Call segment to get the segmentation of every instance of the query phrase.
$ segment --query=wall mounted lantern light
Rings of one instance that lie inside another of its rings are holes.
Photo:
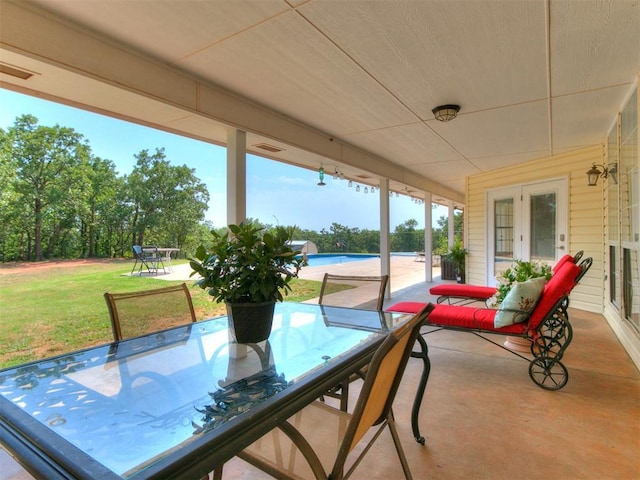
[[[436,119],[442,122],[447,122],[453,120],[457,115],[460,110],[460,105],[448,104],[436,107],[432,111]]]
[[[606,179],[608,176],[608,168],[603,165],[593,163],[592,167],[586,172],[588,179],[588,186],[596,186],[599,177]],[[597,167],[602,167],[603,171],[602,171]]]

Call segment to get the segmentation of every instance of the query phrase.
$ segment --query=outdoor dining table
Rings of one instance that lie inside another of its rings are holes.
[[[198,478],[227,460],[369,362],[374,352],[388,332],[408,320],[409,315],[285,302],[277,304],[272,332],[267,342],[251,345],[236,344],[230,338],[226,316],[216,318],[33,362],[0,371],[0,441],[36,478]],[[413,423],[417,422],[420,393],[414,406]]]
[[[172,257],[171,258],[172,253],[176,253],[180,251],[180,248],[166,247],[157,247],[156,250],[159,253],[164,254],[164,264],[167,269],[171,272],[173,272],[171,261]]]

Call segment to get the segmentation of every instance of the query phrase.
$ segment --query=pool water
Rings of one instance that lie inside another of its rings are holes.
[[[350,262],[366,260],[373,258],[379,258],[379,255],[375,254],[307,254],[308,266],[317,266],[330,265]]]

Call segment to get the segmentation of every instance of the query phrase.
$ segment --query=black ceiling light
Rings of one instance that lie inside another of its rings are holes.
[[[434,108],[432,111],[436,119],[442,122],[447,122],[453,120],[457,115],[460,110],[460,105],[448,104],[446,105],[442,105]]]

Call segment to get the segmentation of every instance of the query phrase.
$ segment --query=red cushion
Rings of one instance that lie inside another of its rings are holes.
[[[385,311],[389,312],[410,313],[416,314],[422,310],[428,303],[416,302],[400,302],[398,303],[386,308]]]
[[[570,293],[573,288],[576,284],[576,278],[581,271],[580,267],[572,262],[565,262],[545,285],[542,295],[531,315],[529,323],[533,330],[543,321],[545,317],[558,301],[564,296]]]
[[[506,334],[522,334],[526,329],[526,323],[520,323],[500,328],[494,328],[494,318],[497,310],[484,308],[443,304],[437,304],[428,317],[426,324],[431,325],[476,329],[503,332]]]
[[[491,287],[463,284],[440,284],[430,288],[429,292],[433,295],[449,297],[453,297],[470,298],[486,300],[493,296],[496,292],[496,288]]]
[[[529,322],[519,323],[500,328],[494,328],[494,318],[497,310],[485,308],[444,304],[436,304],[426,321],[427,325],[464,328],[498,332],[508,334],[522,335],[529,329],[535,329],[560,299],[571,292],[576,283],[576,279],[582,269],[574,263],[566,261],[559,267],[557,271],[545,285],[542,295],[531,315]],[[427,304],[419,302],[401,302],[387,308],[387,311],[406,313],[417,313]],[[450,284],[433,287],[430,292],[439,287],[473,287],[462,284]],[[488,287],[474,287],[475,288],[490,288]]]
[[[565,254],[564,256],[560,258],[556,264],[552,267],[552,272],[554,273],[558,271],[563,264],[570,261],[571,263],[575,263],[573,260],[573,256],[569,255],[570,254]]]

